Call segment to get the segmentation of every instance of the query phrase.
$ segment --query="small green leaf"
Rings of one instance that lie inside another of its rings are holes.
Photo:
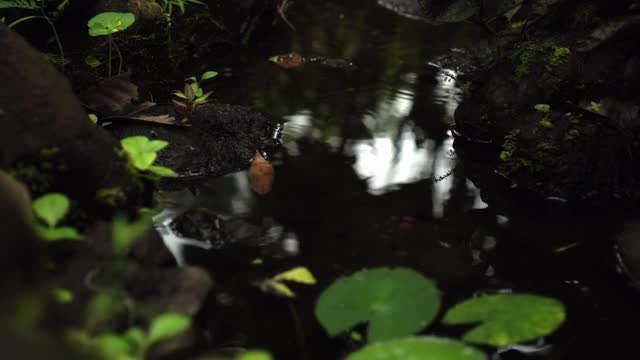
[[[546,113],[550,112],[551,108],[550,109],[550,105],[546,104],[536,104],[534,107],[535,110],[539,112]]]
[[[273,358],[268,352],[264,351],[256,350],[251,350],[253,351],[249,351],[245,352],[237,357],[236,360],[273,360]]]
[[[144,136],[131,136],[133,137],[128,137],[121,140],[121,144],[123,148],[129,155],[135,167],[140,170],[147,170],[157,158],[157,152],[167,146],[168,142],[161,140],[150,140]]]
[[[152,321],[149,332],[148,341],[148,345],[151,345],[163,340],[173,337],[187,330],[191,325],[191,319],[187,316],[176,313],[167,313],[158,316]]]
[[[316,316],[321,324],[330,336],[335,336],[350,329],[361,322],[369,322],[368,338],[370,342],[374,342],[403,337],[413,334],[422,329],[432,322],[440,309],[440,297],[439,292],[434,283],[420,274],[408,268],[400,268],[394,269],[381,268],[361,271],[350,276],[339,279],[335,282],[321,294],[316,307]]]
[[[281,280],[285,280],[299,283],[312,285],[316,284],[316,280],[311,272],[305,267],[297,267],[279,274],[273,277],[272,279],[277,281]]]
[[[185,78],[184,81],[187,82],[197,82],[197,77],[195,76],[190,76],[192,77]]]
[[[141,217],[141,219],[130,224],[123,215],[116,215],[113,221],[112,230],[112,247],[114,255],[118,256],[122,256],[126,254],[134,243],[148,231],[152,226],[151,216],[147,215]]]
[[[43,239],[48,241],[67,240],[82,240],[85,238],[81,235],[80,235],[76,229],[71,227],[62,227],[50,228],[42,226],[36,224],[35,229],[36,233]]]
[[[183,99],[187,99],[186,95],[183,93],[179,91],[175,91],[174,90],[173,95]]]
[[[198,87],[194,89],[194,95],[197,97],[201,97],[203,95],[203,91],[202,88]]]
[[[93,56],[89,55],[90,56],[85,57],[85,64],[92,68],[96,68],[100,66],[102,64],[100,60]]]
[[[67,289],[61,288],[56,288],[52,290],[52,294],[58,303],[65,304],[69,303],[74,300],[73,299],[73,293]]]
[[[463,339],[468,342],[503,347],[508,345],[531,340],[550,334],[558,328],[565,320],[565,312],[563,304],[554,299],[540,296],[523,294],[500,294],[496,295],[488,295],[470,299],[456,305],[447,312],[443,320],[445,324],[455,325],[462,324],[481,323],[465,334]]]
[[[161,166],[152,165],[147,169],[151,172],[159,176],[166,177],[177,177],[178,175],[175,171],[167,167]]]
[[[214,92],[207,92],[207,93],[198,97],[195,101],[196,104],[202,103],[206,101],[206,99]]]
[[[89,35],[92,36],[106,36],[124,30],[130,26],[135,22],[135,17],[133,13],[106,12],[97,15],[88,21]]]
[[[119,359],[121,358],[118,356],[129,355],[132,349],[129,343],[122,337],[115,334],[107,334],[101,336],[97,339],[101,349],[109,358]]]
[[[349,355],[345,360],[406,360],[410,359],[429,360],[488,360],[485,353],[461,342],[443,338],[431,337],[416,337],[397,340],[386,341],[367,346],[360,350]]]
[[[215,77],[218,76],[218,72],[214,71],[207,71],[201,75],[201,81],[207,80]]]
[[[70,205],[70,201],[64,194],[58,193],[50,193],[44,195],[33,201],[33,208],[36,216],[44,221],[49,227],[53,228],[64,218],[69,210]]]
[[[91,113],[92,114],[88,114],[88,116],[90,120],[91,121],[95,124],[97,124],[98,120],[98,118],[95,114]]]
[[[135,327],[128,329],[123,335],[123,337],[131,344],[135,346],[135,348],[139,349],[143,348],[146,340],[145,334],[143,330],[137,327]]]

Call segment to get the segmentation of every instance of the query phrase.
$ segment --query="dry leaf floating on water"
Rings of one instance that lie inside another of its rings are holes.
[[[271,191],[275,175],[275,171],[272,165],[261,155],[259,151],[255,151],[257,152],[249,170],[249,181],[253,191],[261,195],[267,194]]]

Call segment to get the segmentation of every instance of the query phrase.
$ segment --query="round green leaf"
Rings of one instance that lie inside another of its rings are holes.
[[[107,334],[101,336],[97,339],[101,349],[105,354],[111,357],[116,358],[120,358],[117,356],[124,356],[128,355],[131,351],[131,347],[129,343],[122,337],[114,334]]]
[[[157,342],[170,338],[183,332],[191,326],[191,319],[187,316],[176,313],[166,313],[154,318],[149,329],[148,341],[148,345],[151,345]]]
[[[430,337],[416,337],[404,339],[387,341],[367,346],[359,351],[349,355],[345,360],[369,360],[373,359],[380,360],[487,360],[486,354],[476,349],[461,342],[442,338]]]
[[[368,338],[370,342],[386,340],[403,337],[414,334],[431,323],[437,314],[440,307],[440,297],[439,292],[434,283],[413,270],[405,268],[390,269],[385,268],[360,271],[348,277],[339,279],[335,282],[321,294],[316,307],[316,317],[331,337],[349,329],[362,322],[369,321]]]
[[[33,208],[36,215],[46,223],[50,227],[55,227],[61,219],[62,220],[69,210],[70,205],[70,201],[64,194],[56,193],[49,193],[51,194],[46,194],[40,197],[33,202]]]
[[[454,325],[458,324],[481,323],[466,333],[463,339],[469,342],[502,347],[512,344],[532,340],[549,334],[556,330],[565,320],[565,312],[563,304],[554,299],[540,296],[523,294],[500,294],[496,295],[488,295],[470,299],[456,305],[447,312],[443,320],[444,323]]]
[[[124,30],[134,23],[135,19],[134,13],[106,12],[97,15],[88,21],[89,33],[90,36],[102,36],[109,35]]]
[[[240,355],[236,360],[270,360],[274,359],[272,357],[268,352],[264,351],[257,351],[253,350],[255,351],[248,351]]]

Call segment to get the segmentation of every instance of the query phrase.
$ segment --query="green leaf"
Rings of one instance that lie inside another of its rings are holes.
[[[148,339],[148,345],[151,345],[160,341],[170,338],[187,330],[191,325],[191,318],[182,314],[174,313],[166,313],[154,318],[150,327]]]
[[[218,76],[218,72],[214,71],[207,71],[201,75],[201,81],[207,80],[215,77]]]
[[[33,207],[35,214],[47,224],[51,228],[55,227],[66,215],[69,210],[70,205],[70,201],[64,194],[58,193],[49,193],[40,197],[33,202]]]
[[[176,96],[183,99],[187,99],[186,95],[183,93],[179,91],[175,91],[172,93],[175,97]]]
[[[123,148],[129,155],[135,167],[141,170],[147,170],[157,158],[157,152],[167,146],[168,142],[161,140],[150,140],[144,136],[131,136],[133,137],[128,137],[121,140],[121,144]]]
[[[203,95],[203,91],[202,88],[198,87],[196,88],[194,88],[194,93],[196,97],[201,97]]]
[[[416,337],[411,338],[381,342],[366,347],[356,352],[349,355],[345,360],[406,360],[410,359],[429,360],[488,360],[485,353],[461,342],[443,338],[431,337]]]
[[[213,92],[207,92],[207,93],[198,97],[194,102],[197,104],[205,102],[206,100]]]
[[[35,1],[25,0],[0,0],[0,9],[7,8],[12,8],[29,9],[33,10],[35,9],[39,9],[40,7]]]
[[[546,104],[536,104],[534,107],[535,110],[539,112],[547,113],[551,111],[550,105]]]
[[[112,247],[114,255],[118,256],[122,256],[126,254],[134,243],[148,231],[152,226],[151,216],[142,216],[140,220],[139,220],[130,224],[123,215],[118,215],[113,219],[112,232]]]
[[[92,36],[106,36],[124,30],[130,26],[135,22],[135,17],[133,13],[106,12],[97,15],[88,21],[89,35]]]
[[[50,228],[42,226],[36,224],[35,229],[36,233],[43,239],[48,241],[67,240],[83,240],[84,238],[75,228],[69,227],[62,227]]]
[[[122,337],[115,334],[107,334],[101,336],[97,339],[101,349],[109,358],[120,359],[119,356],[126,355],[130,354],[131,350],[132,350],[130,344]]]
[[[159,176],[166,177],[177,177],[178,175],[175,171],[167,167],[153,165],[148,168],[149,171]]]
[[[185,78],[184,81],[187,82],[191,82],[189,81],[196,82],[197,82],[197,77],[195,76],[190,76],[192,77]]]
[[[52,290],[52,294],[58,303],[65,304],[69,303],[74,300],[73,299],[73,293],[67,289],[61,288],[55,288]]]
[[[236,360],[273,360],[273,358],[268,352],[259,350],[252,350],[254,351],[249,351],[245,352],[237,357]]]
[[[380,269],[364,270],[347,277],[339,279],[335,282],[321,294],[316,307],[316,317],[331,337],[349,329],[358,324],[365,321],[369,322],[368,338],[370,342],[374,342],[407,336],[415,333],[430,324],[437,314],[440,307],[440,297],[439,292],[434,283],[420,274],[408,268],[399,268],[395,269],[379,268]]]
[[[100,66],[102,64],[100,60],[95,57],[91,55],[85,57],[85,64],[92,68],[96,68]]]
[[[311,272],[305,267],[297,267],[292,269],[276,275],[272,279],[277,281],[280,280],[286,280],[299,283],[311,285],[316,284],[316,280]]]
[[[88,114],[88,116],[91,122],[95,124],[97,124],[98,120],[98,118],[95,114],[91,113],[92,114]]]
[[[135,348],[139,349],[143,348],[146,340],[146,338],[143,330],[137,327],[133,327],[129,329],[122,336],[131,344],[135,346]]]
[[[463,339],[468,342],[503,347],[508,345],[531,340],[550,334],[558,328],[565,320],[565,312],[563,304],[554,299],[540,296],[523,294],[499,294],[473,298],[456,305],[447,312],[443,320],[444,323],[452,325],[475,323],[482,323],[466,333]]]

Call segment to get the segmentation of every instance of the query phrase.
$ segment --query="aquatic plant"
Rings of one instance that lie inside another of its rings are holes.
[[[311,285],[316,284],[316,280],[312,273],[306,267],[297,267],[278,274],[272,277],[267,278],[255,284],[265,292],[271,292],[284,297],[291,298],[295,297],[295,293],[283,282],[288,281],[302,284]]]
[[[180,9],[181,14],[185,14],[185,9],[187,4],[195,4],[207,7],[207,4],[198,0],[163,0],[162,3],[164,12],[170,17],[173,13],[174,6]]]
[[[144,136],[134,136],[121,139],[121,145],[129,157],[134,168],[140,171],[147,171],[159,177],[175,177],[178,175],[171,169],[163,166],[153,165],[153,164],[157,158],[157,153],[166,147],[169,143],[163,140],[151,140]]]
[[[53,241],[66,239],[73,240],[79,240],[83,238],[74,227],[59,227],[58,225],[66,216],[70,207],[70,201],[64,194],[58,193],[50,193],[42,196],[33,201],[32,207],[36,216],[40,221],[34,225],[37,234],[42,238],[49,241]],[[42,226],[43,222],[47,226]]]
[[[175,104],[185,109],[185,115],[182,121],[185,122],[189,121],[193,111],[198,106],[206,103],[208,98],[214,92],[204,92],[203,88],[200,85],[202,82],[217,77],[218,73],[215,71],[206,71],[201,75],[199,81],[196,76],[192,76],[185,79],[184,91],[175,90],[172,94],[183,100],[172,100]]]
[[[31,15],[22,17],[8,24],[8,28],[12,28],[23,22],[34,19],[41,19],[47,22],[47,23],[51,29],[59,51],[59,59],[56,61],[51,61],[60,65],[61,68],[64,72],[64,67],[67,62],[65,58],[64,52],[59,35],[55,26],[54,21],[69,4],[71,0],[64,0],[59,2],[55,11],[48,13],[45,6],[45,0],[40,0],[39,3],[34,0],[0,0],[0,9],[7,8],[17,8],[27,10],[39,11],[41,15]],[[47,58],[52,59],[52,56]]]
[[[130,13],[106,12],[97,15],[88,21],[88,27],[89,35],[93,37],[100,36],[107,36],[107,41],[109,46],[108,53],[108,77],[111,78],[112,74],[112,54],[114,47],[119,57],[118,75],[122,72],[122,65],[123,59],[120,51],[113,39],[113,34],[124,30],[130,26],[135,22],[135,15]]]

